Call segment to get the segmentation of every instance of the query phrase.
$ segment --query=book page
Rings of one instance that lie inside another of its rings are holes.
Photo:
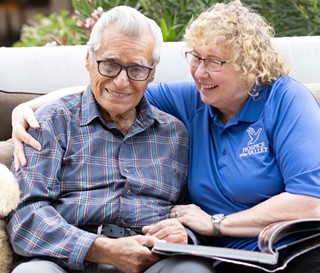
[[[201,246],[197,245],[191,245],[171,243],[161,242],[157,241],[154,246],[152,250],[155,253],[165,255],[192,255],[205,257],[213,259],[220,257],[233,259],[245,261],[254,261],[260,263],[272,264],[276,264],[277,260],[277,254],[264,253],[262,252],[228,248],[222,247]]]
[[[290,242],[289,236],[296,234],[296,236],[290,240],[293,242],[299,240],[299,236],[298,233],[301,233],[300,238],[303,238],[314,233],[320,232],[320,219],[314,218],[301,219],[290,221],[286,221],[272,224],[268,226],[260,232],[258,239],[258,245],[259,249],[263,252],[270,253],[274,253],[275,244],[281,240],[286,238]]]

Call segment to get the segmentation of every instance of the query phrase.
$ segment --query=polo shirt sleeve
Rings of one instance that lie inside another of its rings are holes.
[[[182,121],[187,125],[193,114],[196,110],[197,105],[196,101],[200,102],[197,90],[193,82],[174,82],[172,83],[153,83],[148,85],[146,92],[146,97],[151,104],[161,110],[173,115]]]
[[[265,106],[266,107],[265,122],[268,135],[272,144],[271,150],[274,154],[279,166],[285,185],[285,191],[295,194],[304,194],[316,197],[320,197],[320,158],[319,154],[320,148],[320,109],[318,103],[308,90],[301,84],[288,77],[284,77],[276,81],[273,86],[268,100]]]

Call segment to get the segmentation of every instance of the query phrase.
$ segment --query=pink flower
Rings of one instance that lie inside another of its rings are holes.
[[[85,22],[85,27],[89,29],[92,29],[96,22],[93,18],[89,17],[91,18],[87,18]]]
[[[77,26],[82,28],[85,27],[85,23],[79,19],[78,19],[76,23]]]

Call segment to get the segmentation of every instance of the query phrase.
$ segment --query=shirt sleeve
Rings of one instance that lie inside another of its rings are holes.
[[[26,145],[24,147],[29,166],[19,168],[21,170],[16,174],[19,183],[22,199],[16,211],[9,216],[8,231],[14,250],[17,254],[28,257],[45,257],[66,268],[77,270],[83,270],[85,262],[84,259],[93,242],[97,237],[97,235],[83,231],[74,226],[68,224],[55,208],[58,205],[60,193],[59,172],[64,149],[53,133],[57,129],[50,128],[49,123],[42,122],[40,130],[29,130],[30,134],[34,137],[39,140],[43,148],[40,152],[33,149]]]
[[[319,155],[320,147],[320,143],[319,139],[320,133],[320,111],[318,103],[308,90],[301,84],[286,76],[285,78],[275,82],[266,106],[266,115],[267,132],[271,140],[272,146],[272,150],[279,165],[280,171],[283,177],[286,191],[296,194],[304,194],[316,197],[320,197],[320,159]]]
[[[146,92],[146,96],[149,102],[156,107],[161,110],[173,115],[182,121],[188,126],[189,122],[197,108],[201,103],[195,86],[193,82],[175,82],[171,83],[153,83],[148,85]]]

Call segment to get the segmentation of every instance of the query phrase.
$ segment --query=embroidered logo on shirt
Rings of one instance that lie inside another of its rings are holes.
[[[243,157],[244,157],[268,152],[268,148],[269,147],[265,146],[265,142],[262,142],[258,143],[258,142],[262,128],[258,128],[257,130],[253,129],[255,128],[249,127],[246,131],[249,137],[249,141],[247,142],[247,146],[242,148],[242,153],[238,156]]]
[[[247,144],[248,146],[254,144],[255,144],[258,139],[260,135],[260,133],[262,129],[263,128],[259,128],[256,132],[254,129],[255,128],[249,127],[247,130],[247,132],[250,138],[250,140]]]

